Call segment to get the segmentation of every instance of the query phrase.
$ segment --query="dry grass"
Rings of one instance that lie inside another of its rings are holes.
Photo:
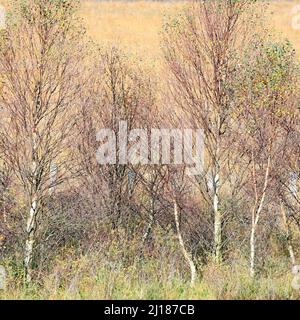
[[[55,261],[49,271],[45,272],[41,278],[41,282],[28,291],[23,291],[21,267],[10,262],[6,263],[9,273],[8,292],[0,292],[0,299],[89,299],[200,299],[299,299],[299,293],[292,292],[291,285],[291,276],[289,272],[281,272],[277,275],[276,270],[269,275],[265,275],[254,281],[248,277],[248,269],[240,267],[247,264],[240,262],[239,269],[230,269],[226,267],[220,269],[208,264],[202,271],[194,290],[190,289],[188,283],[188,273],[183,261],[179,263],[182,258],[177,256],[179,251],[177,247],[168,254],[161,249],[155,251],[163,253],[161,257],[146,259],[141,266],[141,261],[121,264],[114,262],[112,258],[105,261],[104,256],[94,257],[89,255],[77,257],[71,254]],[[86,24],[89,35],[98,43],[104,45],[116,43],[132,54],[139,56],[149,64],[157,65],[161,64],[160,34],[165,17],[177,12],[182,9],[186,2],[152,2],[148,1],[126,2],[119,1],[107,2],[84,1],[80,13]],[[270,26],[292,41],[300,58],[300,30],[292,29],[292,8],[299,2],[295,1],[280,1],[271,3],[270,8],[272,14],[268,22]],[[110,256],[118,257],[114,250]],[[284,265],[284,271],[289,269]],[[167,242],[163,241],[164,247]]]
[[[160,41],[160,34],[165,16],[173,13],[179,10],[183,7],[183,3],[162,3],[141,1],[135,2],[103,2],[85,1],[82,6],[81,14],[87,27],[88,32],[95,41],[101,44],[118,44],[124,49],[132,54],[136,54],[151,63],[154,63],[161,58]]]
[[[262,299],[273,300],[283,299],[300,300],[299,292],[292,289],[291,284],[292,277],[283,261],[276,259],[275,267],[265,272],[255,279],[251,279],[244,258],[231,265],[216,266],[210,262],[204,268],[199,264],[198,278],[193,289],[189,285],[189,272],[177,247],[174,238],[162,238],[156,243],[157,249],[154,257],[145,255],[140,261],[131,250],[136,250],[139,245],[137,240],[130,243],[130,250],[124,248],[124,246],[116,243],[96,253],[79,254],[71,248],[66,248],[50,264],[50,270],[40,271],[38,279],[28,289],[23,287],[21,263],[14,260],[7,260],[5,263],[8,273],[7,291],[0,291],[0,300],[11,299],[15,300],[24,299],[38,299],[61,300],[76,299],[80,300],[91,299],[148,299],[175,299],[236,300],[258,300]]]
[[[296,30],[292,28],[292,20],[295,15],[293,12],[293,8],[297,5],[299,5],[299,1],[279,1],[271,4],[270,9],[271,15],[270,24],[274,29],[275,31],[280,33],[284,37],[289,39],[293,44],[296,50],[299,58],[300,56],[300,29]],[[300,13],[299,9],[298,12]]]
[[[102,45],[106,45],[117,44],[131,54],[140,57],[145,61],[151,64],[160,64],[161,60],[160,35],[165,18],[181,10],[187,3],[187,1],[178,1],[174,2],[170,1],[159,2],[145,1],[134,1],[130,2],[124,1],[104,1],[82,0],[80,15],[81,15],[87,28],[88,33],[94,41]],[[271,1],[269,7],[270,17],[266,23],[284,37],[288,38],[295,46],[298,55],[300,58],[300,30],[293,29],[292,24],[292,20],[294,15],[292,11],[295,6],[299,5],[299,1],[295,0],[283,1]],[[5,4],[6,0],[0,0],[0,4]]]
[[[158,63],[161,61],[160,38],[160,34],[165,17],[173,14],[182,9],[186,2],[158,2],[144,1],[124,2],[120,1],[106,2],[84,1],[81,10],[81,14],[86,24],[88,32],[95,41],[101,44],[111,44],[118,43],[129,52],[136,54],[150,63]],[[292,22],[293,14],[291,9],[300,2],[294,1],[277,1],[271,3],[269,7],[270,13],[270,17],[267,22],[271,27],[293,42],[299,56],[300,56],[300,40],[299,42],[300,30],[292,29]]]

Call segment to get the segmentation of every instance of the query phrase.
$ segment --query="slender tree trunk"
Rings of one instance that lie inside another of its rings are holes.
[[[255,275],[255,237],[256,227],[254,223],[252,223],[251,233],[250,240],[250,276],[253,278]]]
[[[151,233],[154,224],[155,218],[155,201],[153,197],[151,197],[150,204],[151,207],[150,212],[150,220],[147,227],[146,231],[143,236],[143,243],[145,243],[149,237]]]
[[[24,257],[24,263],[25,285],[29,284],[32,280],[32,266],[34,247],[35,240],[36,222],[38,211],[38,196],[37,187],[38,183],[37,170],[37,139],[35,131],[33,135],[32,158],[32,176],[31,191],[30,208],[27,219],[26,224],[26,237]]]
[[[253,174],[255,189],[255,203],[253,208],[252,217],[251,233],[250,240],[250,275],[253,279],[255,275],[255,246],[256,230],[260,217],[264,204],[266,196],[269,180],[269,174],[271,162],[271,158],[269,157],[267,162],[267,166],[264,179],[264,184],[261,195],[260,200],[259,199],[256,182],[256,177],[255,164],[253,160]]]
[[[286,233],[287,245],[291,261],[292,266],[296,265],[296,261],[292,243],[292,234],[288,220],[285,208],[283,203],[281,203],[281,210],[283,221],[284,228]]]
[[[50,167],[49,180],[49,185],[50,183],[49,190],[49,196],[52,197],[55,191],[56,186],[57,178],[58,169],[56,164],[54,163],[52,163]]]
[[[213,200],[214,222],[214,248],[215,262],[219,265],[222,261],[222,215],[219,207],[219,203],[220,179],[218,165],[217,168],[215,176],[214,174],[213,181]]]
[[[37,212],[37,199],[35,195],[32,200],[31,205],[30,211],[27,220],[27,225],[26,230],[27,236],[25,246],[24,264],[25,274],[25,283],[28,284],[31,282],[32,278],[32,267],[33,255],[35,239],[36,222]]]
[[[174,214],[176,226],[177,235],[181,249],[185,259],[189,266],[191,274],[191,278],[190,282],[191,286],[194,286],[196,279],[197,274],[196,271],[196,267],[192,259],[192,258],[191,254],[189,254],[185,247],[184,241],[180,230],[180,217],[179,208],[176,200],[174,200]]]

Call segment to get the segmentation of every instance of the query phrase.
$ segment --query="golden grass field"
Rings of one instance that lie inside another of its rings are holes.
[[[132,54],[139,57],[149,63],[157,64],[161,61],[160,36],[165,18],[177,12],[181,11],[188,1],[168,1],[158,2],[149,0],[147,1],[130,1],[130,2],[119,0],[106,1],[88,0],[82,0],[80,13],[89,34],[93,40],[101,45],[105,45],[116,44]],[[298,5],[299,25],[300,27],[300,1],[295,0],[271,1],[268,7],[269,12],[267,24],[275,31],[287,38],[294,44],[298,55],[300,58],[300,28],[297,30],[292,27],[293,17],[297,14],[293,13],[293,8]],[[6,0],[0,0],[0,4],[5,4]]]
[[[233,261],[237,261],[231,266],[223,265],[217,266],[209,261],[201,270],[201,276],[192,290],[186,281],[185,266],[177,240],[172,234],[166,236],[164,229],[162,233],[158,232],[153,235],[153,256],[146,254],[144,260],[139,259],[137,252],[141,251],[141,240],[137,237],[129,241],[121,234],[111,243],[103,241],[103,248],[99,244],[100,252],[83,254],[76,248],[62,248],[57,257],[41,270],[37,277],[41,280],[28,289],[24,290],[23,283],[23,265],[18,257],[6,260],[9,282],[7,291],[0,291],[0,299],[143,299],[300,299],[300,291],[293,291],[291,285],[292,275],[286,267],[287,263],[285,257],[272,261],[270,255],[270,270],[254,281],[248,274],[248,261],[237,256]],[[160,41],[164,21],[167,17],[177,13],[186,5],[185,1],[172,2],[138,1],[129,2],[119,1],[97,1],[87,0],[82,2],[80,13],[90,37],[100,45],[116,44],[135,57],[140,57],[140,60],[133,59],[134,63],[141,63],[145,66],[153,66],[159,77],[163,73],[160,68],[163,63]],[[297,31],[292,25],[295,5],[299,5],[299,25],[300,23],[300,0],[296,1],[271,1],[267,22],[271,29],[292,42],[300,60],[300,27]],[[102,239],[112,236],[105,231]],[[0,0],[1,4],[10,0]],[[163,99],[162,95],[157,94],[159,99]],[[165,82],[161,81],[163,87]]]
[[[167,16],[177,12],[182,9],[186,2],[163,2],[141,1],[128,2],[116,1],[83,1],[81,8],[81,15],[85,22],[89,34],[94,40],[100,44],[108,44],[117,43],[133,54],[136,54],[148,62],[158,64],[161,58],[160,39],[160,34],[164,20]],[[298,56],[300,57],[300,30],[293,29],[292,24],[292,20],[295,15],[292,11],[295,6],[300,4],[300,1],[276,1],[269,4],[269,17],[267,23],[273,29],[280,33],[285,37],[292,41],[297,51]]]

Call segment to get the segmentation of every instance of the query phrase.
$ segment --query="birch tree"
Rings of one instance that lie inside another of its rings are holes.
[[[126,226],[130,218],[135,217],[139,214],[139,205],[134,200],[135,192],[138,188],[138,183],[141,179],[140,164],[133,165],[129,160],[127,152],[132,142],[128,141],[128,135],[131,130],[137,128],[146,128],[150,126],[149,115],[153,109],[154,99],[152,85],[149,77],[137,66],[133,66],[131,62],[121,50],[114,47],[99,53],[92,82],[89,88],[89,95],[84,97],[81,106],[80,119],[78,126],[80,141],[78,147],[79,159],[82,170],[81,181],[97,202],[97,206],[101,210],[102,218],[107,219],[114,229]],[[112,160],[105,163],[98,163],[95,154],[101,144],[97,140],[97,132],[102,129],[110,129],[114,136],[115,148],[109,151],[113,154]],[[119,149],[122,143],[119,141],[126,141],[126,150],[121,149],[123,155],[121,160]]]
[[[225,183],[224,171],[228,158],[231,153],[228,138],[234,110],[233,97],[234,91],[231,85],[233,79],[236,62],[236,50],[245,41],[251,19],[247,14],[252,2],[247,0],[231,1],[227,0],[217,1],[194,1],[179,18],[171,20],[166,24],[164,40],[165,48],[165,59],[170,75],[170,90],[180,117],[184,117],[189,124],[196,128],[204,129],[205,141],[206,165],[203,174],[196,177],[201,193],[209,204],[214,215],[214,254],[216,263],[220,263],[222,259],[222,232],[223,214],[221,209],[222,201],[222,190]]]
[[[46,208],[49,188],[54,187],[50,177],[51,166],[55,163],[58,169],[56,184],[62,183],[67,175],[67,168],[71,161],[69,154],[72,131],[74,125],[78,93],[83,85],[82,72],[84,49],[82,43],[84,33],[75,15],[78,5],[77,1],[67,0],[28,0],[24,1],[14,0],[9,7],[6,30],[2,34],[0,56],[0,66],[3,88],[1,95],[1,103],[3,116],[1,123],[1,147],[4,159],[20,181],[26,205],[26,241],[24,245],[24,270],[26,283],[31,282],[32,277],[34,254],[39,221]]]
[[[192,288],[195,284],[197,277],[197,272],[196,265],[193,259],[193,256],[188,247],[184,239],[184,236],[182,230],[182,223],[185,205],[188,201],[188,196],[191,191],[193,186],[187,176],[186,168],[183,164],[182,166],[169,166],[167,169],[167,176],[166,178],[168,183],[166,187],[166,197],[170,202],[173,213],[174,220],[175,224],[175,230],[179,245],[181,251],[185,261],[189,268],[190,272],[190,285]]]
[[[240,125],[238,133],[242,147],[250,164],[249,170],[247,194],[251,195],[251,205],[250,260],[250,274],[253,278],[255,274],[256,240],[257,228],[262,215],[269,201],[277,202],[278,211],[282,213],[281,203],[276,200],[276,190],[280,187],[278,177],[286,175],[288,170],[287,162],[290,157],[289,149],[294,142],[294,129],[299,117],[297,106],[297,81],[298,65],[295,59],[295,52],[288,42],[277,42],[270,39],[263,39],[259,38],[251,46],[245,57],[245,61],[241,64],[240,75],[236,78],[240,85],[239,89],[241,102],[239,106],[240,116]]]
[[[299,189],[299,157],[300,153],[299,148],[300,131],[299,130],[299,114],[298,114],[294,125],[292,128],[292,137],[291,142],[286,151],[289,155],[289,157],[285,157],[283,165],[281,161],[281,167],[285,170],[280,170],[276,176],[278,185],[278,190],[277,194],[281,201],[280,206],[282,218],[282,226],[285,234],[286,246],[290,257],[291,265],[294,266],[297,264],[296,253],[297,252],[294,248],[294,231],[300,228],[299,217],[299,204],[300,206]]]

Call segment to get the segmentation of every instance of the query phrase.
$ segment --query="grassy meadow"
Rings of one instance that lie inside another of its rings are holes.
[[[270,299],[284,299],[299,298],[297,294],[291,289],[290,284],[292,277],[289,272],[276,270],[273,274],[266,274],[254,283],[247,274],[247,262],[232,269],[225,267],[219,270],[208,264],[202,272],[202,279],[198,282],[194,289],[190,289],[189,284],[184,279],[184,274],[177,274],[170,263],[166,264],[170,267],[165,268],[163,263],[155,267],[156,262],[151,259],[141,266],[137,261],[128,269],[111,273],[106,269],[98,271],[102,274],[97,276],[93,275],[86,285],[75,293],[76,298],[90,298],[119,299],[124,297],[134,299]],[[130,54],[141,59],[144,64],[159,70],[162,64],[161,35],[163,25],[166,19],[182,10],[187,3],[183,1],[170,2],[134,1],[130,2],[116,1],[83,1],[81,9],[81,15],[87,28],[88,33],[92,39],[101,45],[108,45],[117,44]],[[300,30],[294,30],[292,26],[293,10],[298,1],[271,1],[268,7],[268,24],[280,37],[288,38],[293,44],[300,58]],[[68,292],[57,290],[53,297],[69,298]],[[93,282],[93,279],[99,279],[99,277],[106,280]],[[179,256],[177,261],[185,265]],[[232,270],[236,268],[240,270]]]
[[[120,45],[131,54],[135,54],[148,63],[152,65],[159,66],[162,61],[160,42],[160,36],[165,19],[170,16],[177,13],[184,8],[187,2],[181,1],[176,2],[168,1],[161,2],[143,1],[134,1],[130,2],[116,1],[83,1],[81,8],[81,15],[87,28],[88,33],[92,39],[102,45],[116,44]],[[298,1],[273,1],[268,5],[269,15],[268,13],[269,24],[272,29],[283,37],[287,37],[293,44],[300,57],[300,30],[294,30],[292,26],[293,10]]]
[[[204,265],[201,261],[196,261],[198,268],[198,277],[195,285],[191,288],[188,276],[189,271],[180,251],[177,239],[171,231],[166,235],[164,231],[157,228],[154,232],[155,238],[151,253],[143,249],[140,239],[128,239],[124,236],[121,240],[114,240],[108,245],[100,243],[97,248],[98,252],[81,252],[73,248],[68,247],[61,249],[51,261],[50,265],[41,266],[36,272],[36,282],[24,289],[22,265],[15,259],[7,259],[4,264],[8,272],[8,281],[6,291],[0,291],[0,299],[27,300],[45,300],[83,300],[87,299],[92,300],[144,299],[149,300],[242,300],[275,300],[300,299],[300,293],[292,289],[291,284],[293,277],[287,270],[288,260],[275,258],[266,259],[267,266],[255,280],[249,276],[247,257],[241,252],[236,262],[230,265],[223,264],[216,266],[212,259]]]
[[[0,299],[166,299],[300,299],[300,291],[292,290],[291,283],[293,276],[290,270],[290,263],[287,251],[280,236],[261,240],[262,244],[269,240],[274,250],[267,258],[262,255],[258,278],[251,278],[249,274],[249,255],[238,248],[230,257],[231,264],[215,265],[209,255],[205,261],[200,259],[195,261],[198,273],[195,285],[191,287],[189,281],[189,269],[179,247],[178,240],[174,232],[167,233],[158,225],[153,228],[150,249],[141,244],[141,234],[147,225],[144,220],[131,229],[129,234],[113,237],[106,228],[105,223],[96,230],[96,224],[89,222],[95,230],[95,236],[92,240],[86,235],[84,221],[78,222],[78,226],[69,226],[68,216],[61,219],[70,233],[71,242],[66,245],[59,246],[54,255],[50,246],[45,249],[49,255],[49,265],[48,257],[38,256],[40,264],[35,270],[34,277],[38,280],[25,288],[21,253],[1,260],[0,264],[5,266],[8,278],[5,290],[0,290]],[[168,17],[180,12],[187,3],[183,1],[81,1],[80,14],[90,38],[101,46],[117,45],[123,49],[136,64],[140,64],[155,74],[158,80],[163,79],[163,61],[161,43],[161,35],[164,23]],[[271,1],[268,7],[267,23],[272,31],[280,37],[289,39],[296,50],[296,55],[300,60],[300,30],[294,29],[292,23],[294,15],[293,8],[300,2],[296,1]],[[77,246],[77,228],[87,239],[87,244]],[[243,230],[243,245],[248,246],[249,233]],[[54,231],[63,233],[59,220],[54,226]],[[299,236],[295,240],[295,252],[299,256]],[[232,234],[236,231],[234,223],[238,224],[238,219],[233,221]],[[134,233],[134,228],[142,230],[138,237]],[[200,203],[195,200],[191,207]],[[166,221],[162,212],[162,222]],[[94,249],[89,251],[88,244]],[[295,234],[300,234],[297,228]],[[39,248],[44,246],[39,242]]]

